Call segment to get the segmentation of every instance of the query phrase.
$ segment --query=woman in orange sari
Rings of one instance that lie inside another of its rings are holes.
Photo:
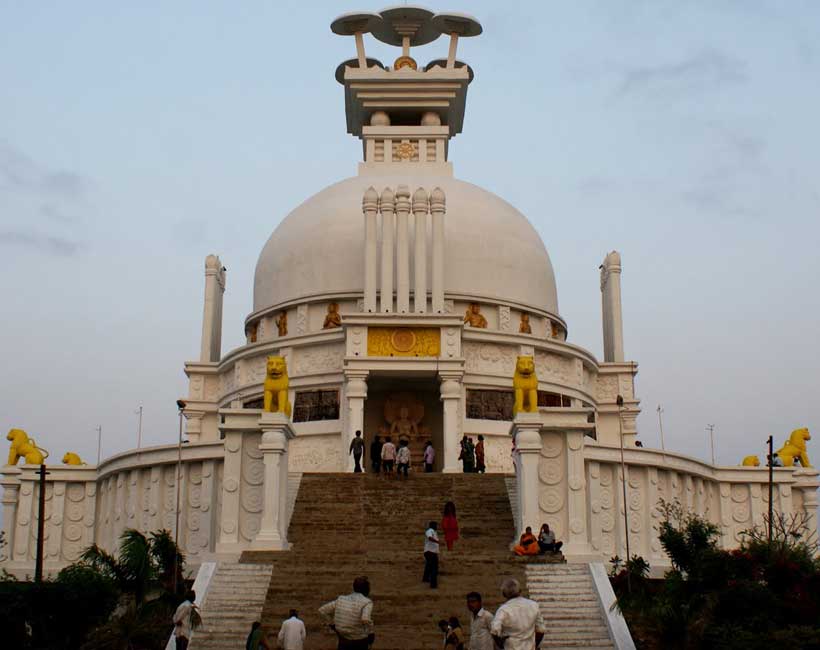
[[[513,552],[519,556],[538,555],[539,551],[539,547],[537,541],[537,539],[532,532],[531,527],[527,527],[525,532],[521,537],[518,545],[514,547]]]
[[[452,501],[448,501],[444,507],[442,523],[442,527],[448,551],[452,551],[454,542],[459,539],[459,529],[456,514],[456,510],[455,505]]]

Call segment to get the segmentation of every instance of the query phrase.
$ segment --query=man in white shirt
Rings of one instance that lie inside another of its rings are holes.
[[[175,643],[176,650],[186,650],[190,641],[192,633],[192,617],[196,608],[194,604],[195,598],[195,592],[191,589],[186,595],[185,599],[178,607],[173,616]]]
[[[392,442],[390,436],[387,436],[383,445],[381,453],[382,462],[382,466],[386,474],[388,475],[392,474],[396,457],[396,447]]]
[[[289,618],[283,622],[278,635],[278,646],[284,650],[303,650],[306,633],[305,625],[298,617],[298,611],[292,608],[289,613]]]
[[[538,647],[542,640],[546,629],[538,604],[531,600],[521,597],[520,592],[520,586],[517,580],[509,578],[503,581],[501,587],[502,594],[507,600],[497,611],[491,625],[491,633],[496,643],[505,650],[532,650]]]
[[[368,579],[362,576],[355,579],[353,583],[353,593],[340,596],[335,600],[325,604],[319,610],[320,616],[329,623],[331,628],[338,636],[338,650],[367,650],[373,643],[375,636],[373,629],[372,613],[373,603],[368,597],[370,590],[370,585]]]
[[[437,589],[438,568],[439,554],[439,540],[437,534],[437,522],[431,521],[425,533],[424,554],[425,564],[423,578],[423,582],[429,582],[432,589]]]
[[[401,440],[397,454],[397,477],[401,477],[403,471],[404,478],[408,478],[408,472],[411,460],[411,454],[406,440]]]
[[[482,596],[477,592],[471,592],[467,594],[467,607],[471,614],[470,639],[470,650],[495,650],[495,646],[491,632],[491,626],[493,619],[493,614],[482,607]]]

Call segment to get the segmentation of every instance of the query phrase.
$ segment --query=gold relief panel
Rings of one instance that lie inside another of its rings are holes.
[[[396,328],[384,327],[369,327],[367,337],[367,356],[374,356],[387,357],[391,356],[406,357],[440,357],[440,328],[418,328],[400,327]]]

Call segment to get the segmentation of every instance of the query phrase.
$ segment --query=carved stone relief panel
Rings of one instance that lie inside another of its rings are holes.
[[[263,383],[266,375],[267,355],[261,355],[251,358],[245,362],[246,376],[246,384],[256,384]]]
[[[498,375],[511,378],[514,373],[517,354],[517,348],[505,345],[467,341],[463,345],[463,351],[465,359],[465,370],[470,373]]]
[[[575,362],[580,360],[566,358],[560,355],[541,351],[537,351],[535,355],[536,372],[541,380],[567,385],[580,385],[581,381],[580,368],[577,367]]]
[[[308,311],[309,307],[308,304],[301,304],[297,306],[295,334],[305,334],[309,331],[308,322]]]
[[[512,391],[467,389],[466,394],[466,417],[473,419],[512,421],[513,417],[514,394]]]
[[[511,321],[511,315],[510,306],[500,305],[498,308],[499,330],[504,332],[508,332],[512,330]]]
[[[294,351],[294,363],[289,373],[294,376],[323,373],[341,372],[344,358],[344,344],[336,344],[322,345],[309,348],[301,348]]]
[[[597,388],[596,393],[598,401],[607,402],[614,402],[617,396],[619,388],[618,381],[618,377],[615,375],[598,375],[597,380]]]
[[[252,541],[259,531],[264,497],[264,466],[259,445],[261,434],[257,433],[247,433],[242,436],[242,447],[239,525],[240,534],[246,541]]]
[[[340,447],[341,443],[340,434],[326,435],[297,436],[289,443],[289,472],[303,472],[340,471],[341,467]]]

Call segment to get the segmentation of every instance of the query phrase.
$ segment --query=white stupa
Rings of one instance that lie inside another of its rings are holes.
[[[435,471],[460,472],[459,441],[465,436],[485,438],[487,472],[515,473],[518,487],[515,508],[519,527],[547,521],[563,541],[569,558],[623,557],[627,530],[633,550],[659,566],[665,562],[655,535],[658,497],[675,498],[720,524],[726,546],[736,543],[740,531],[761,520],[768,472],[752,467],[717,468],[683,455],[635,447],[639,403],[633,386],[638,365],[624,357],[620,291],[621,259],[616,251],[606,255],[601,266],[604,359],[572,343],[559,309],[554,272],[544,243],[525,216],[502,198],[455,177],[450,144],[461,130],[473,69],[456,59],[458,40],[482,33],[477,20],[460,14],[436,14],[418,7],[395,7],[376,14],[348,14],[333,21],[332,31],[355,40],[357,57],[338,66],[335,79],[342,85],[348,133],[361,139],[363,156],[356,174],[317,192],[286,216],[263,247],[256,266],[252,311],[246,319],[246,345],[221,353],[222,301],[226,277],[219,257],[208,256],[200,359],[184,364],[190,387],[184,402],[187,444],[130,451],[93,466],[49,468],[46,564],[49,571],[65,565],[92,541],[112,549],[124,528],[173,529],[193,566],[210,557],[257,549],[287,549],[287,521],[301,472],[352,472],[351,439],[360,430],[368,444],[378,435],[408,438],[417,468],[425,441],[436,448]],[[4,525],[10,544],[1,565],[19,573],[32,570],[37,488],[35,466],[3,468]],[[816,514],[817,472],[809,468],[776,470],[777,508]],[[261,411],[268,356],[286,359],[292,418]],[[533,356],[538,380],[538,411],[513,416],[513,377],[518,356]],[[366,37],[403,48],[390,67],[365,56]],[[412,59],[412,48],[441,38],[450,41],[446,56],[425,64]]]

